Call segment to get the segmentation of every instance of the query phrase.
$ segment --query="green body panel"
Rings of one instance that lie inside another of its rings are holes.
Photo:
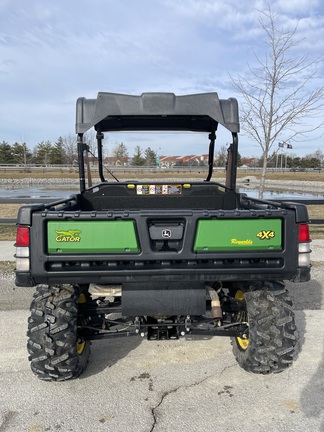
[[[121,253],[138,252],[139,250],[135,229],[135,221],[49,221],[47,225],[48,233],[48,253]]]
[[[198,221],[195,241],[194,246],[194,251],[222,251],[245,250],[258,250],[281,249],[282,245],[282,223],[281,219],[232,219],[220,220],[202,220]]]

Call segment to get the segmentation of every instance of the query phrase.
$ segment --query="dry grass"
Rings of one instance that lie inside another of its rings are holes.
[[[56,169],[48,167],[40,170],[14,170],[10,169],[0,170],[0,179],[22,179],[26,178],[41,179],[52,179],[65,178],[78,179],[78,173],[76,168],[68,168]],[[117,177],[121,179],[130,178],[140,178],[144,176],[146,178],[162,178],[179,177],[180,172],[182,178],[189,178],[206,179],[207,168],[203,167],[202,171],[184,172],[175,168],[171,170],[158,170],[155,172],[147,172],[139,170],[124,172],[115,171]],[[320,171],[294,172],[278,171],[274,172],[268,170],[267,175],[267,179],[272,180],[287,180],[310,181],[324,181],[324,170]],[[247,170],[243,169],[239,169],[237,175],[238,179],[243,177],[252,176],[258,179],[261,177],[260,171]],[[214,173],[214,177],[220,178],[225,176],[224,170],[216,170]],[[92,173],[94,177],[97,177],[95,168]],[[107,178],[109,178],[109,174],[107,172]],[[111,172],[114,172],[113,167]]]
[[[16,228],[15,224],[0,224],[0,241],[15,241],[16,235]]]
[[[0,219],[7,218],[15,218],[17,217],[18,209],[24,204],[9,204],[5,203],[7,204],[0,204]]]
[[[284,181],[288,180],[307,181],[311,181],[324,182],[324,170],[320,171],[316,171],[298,172],[278,172],[267,171],[267,180],[280,180]],[[259,172],[248,171],[244,172],[240,171],[238,173],[238,178],[250,176],[253,176],[259,179],[261,178],[261,173]]]
[[[0,179],[23,179],[27,178],[40,179],[55,179],[64,177],[65,178],[73,178],[78,179],[78,172],[74,169],[54,170],[47,168],[40,170],[26,170],[20,169],[22,170],[2,169],[0,172]]]
[[[324,205],[309,205],[307,206],[310,219],[324,219]]]
[[[307,206],[310,219],[324,219],[324,205],[310,205],[308,206]],[[310,229],[311,237],[315,239],[323,239],[324,237],[324,224],[317,225],[313,224],[310,224]]]
[[[310,237],[315,240],[316,239],[324,239],[324,225],[310,225]]]

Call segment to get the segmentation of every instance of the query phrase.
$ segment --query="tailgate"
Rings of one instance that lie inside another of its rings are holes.
[[[296,276],[298,265],[298,224],[296,224],[294,211],[278,210],[270,211],[256,210],[224,211],[182,210],[90,212],[79,212],[77,218],[73,212],[56,213],[51,211],[33,214],[33,227],[37,226],[41,229],[31,229],[31,264],[33,279],[39,283],[119,283],[134,281],[164,280],[173,281],[191,281],[291,279]]]

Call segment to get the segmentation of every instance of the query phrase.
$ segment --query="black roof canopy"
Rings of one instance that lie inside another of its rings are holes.
[[[96,99],[87,99],[82,97],[77,100],[76,111],[76,133],[81,134],[94,127],[101,132],[123,130],[150,130],[165,131],[177,130],[207,132],[217,129],[218,122],[233,133],[239,132],[239,120],[237,99],[232,98],[219,100],[217,92],[177,96],[172,93],[144,93],[139,96],[103,92],[99,92]]]

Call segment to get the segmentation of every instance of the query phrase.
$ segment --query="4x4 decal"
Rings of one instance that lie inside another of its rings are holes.
[[[257,237],[261,240],[269,240],[275,237],[275,232],[271,230],[261,230],[257,235]]]
[[[81,231],[79,230],[70,230],[66,231],[60,230],[55,230],[57,235],[55,239],[57,243],[58,242],[80,242],[81,239],[80,236]]]

